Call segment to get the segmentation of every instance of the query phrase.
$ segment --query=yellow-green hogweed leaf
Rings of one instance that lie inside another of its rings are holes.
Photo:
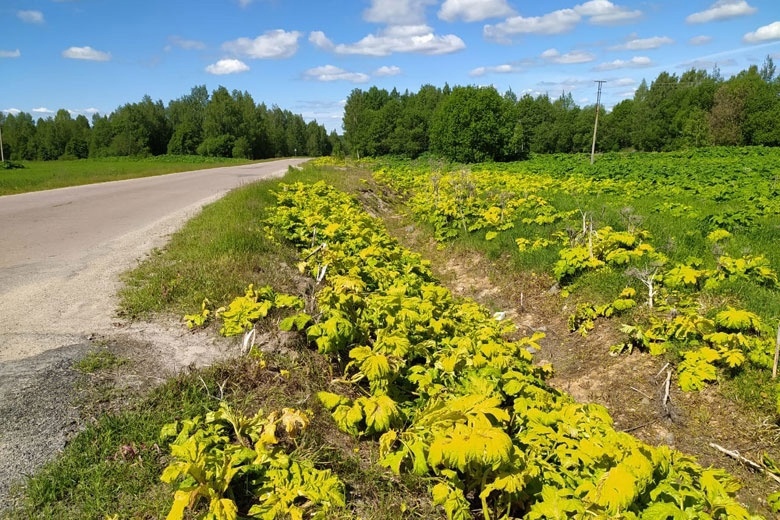
[[[349,399],[340,395],[334,393],[323,391],[317,393],[318,398],[325,408],[331,411],[337,407],[341,405],[349,403]]]
[[[392,424],[401,416],[396,404],[391,398],[385,395],[380,395],[359,399],[364,411],[367,428],[375,433],[381,433],[387,431]]]
[[[768,495],[767,502],[771,508],[774,513],[780,513],[780,491]]]
[[[672,503],[664,502],[661,503],[657,502],[652,504],[642,512],[641,519],[644,520],[689,520],[690,518],[688,514],[683,511],[676,505]]]
[[[200,327],[204,325],[208,320],[212,312],[207,307],[210,303],[208,299],[204,299],[201,304],[201,309],[200,313],[191,314],[183,316],[185,321],[186,321],[187,327],[191,329],[196,327]]]
[[[482,466],[497,467],[510,461],[513,448],[512,440],[508,435],[498,428],[472,428],[462,424],[457,424],[453,429],[447,432],[445,436],[436,438],[431,445],[428,458],[428,462],[433,466],[443,466],[464,471],[472,463]]]
[[[606,507],[609,512],[614,514],[624,509],[632,503],[637,493],[635,476],[623,465],[619,465],[614,467],[605,474],[597,487],[593,500],[596,504]]]
[[[305,313],[302,312],[283,319],[279,324],[279,329],[288,332],[294,330],[303,331],[313,318]]]
[[[174,494],[174,499],[173,504],[165,520],[182,520],[184,517],[186,507],[189,505],[191,493],[183,490],[177,490]]]
[[[469,503],[463,494],[462,490],[452,487],[444,483],[440,483],[435,485],[432,491],[433,500],[434,504],[442,506],[447,514],[448,520],[472,520]]]
[[[567,520],[575,516],[575,513],[582,513],[584,509],[582,502],[579,500],[570,498],[571,492],[567,490],[562,490],[549,485],[542,488],[541,494],[541,501],[534,504],[526,517],[529,520]]]
[[[751,312],[744,310],[739,310],[731,308],[720,312],[716,315],[715,320],[716,324],[731,330],[738,330],[747,331],[760,329],[761,321],[757,315]]]
[[[234,501],[230,499],[213,498],[210,504],[209,513],[213,516],[214,520],[237,520],[238,516],[238,509]]]
[[[598,505],[606,507],[609,512],[615,514],[625,509],[630,505],[652,480],[654,467],[650,459],[638,451],[634,452],[602,476],[595,490],[588,497]]]

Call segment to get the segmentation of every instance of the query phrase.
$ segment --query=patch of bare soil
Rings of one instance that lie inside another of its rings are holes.
[[[551,362],[555,370],[551,385],[570,394],[578,401],[596,403],[606,407],[613,418],[616,429],[628,432],[650,445],[668,445],[696,458],[702,465],[724,468],[739,479],[744,486],[737,497],[753,511],[769,518],[775,517],[765,502],[767,495],[780,489],[780,485],[766,475],[755,472],[711,446],[715,444],[738,452],[748,459],[760,462],[764,452],[776,460],[780,458],[780,429],[772,420],[724,397],[715,385],[701,392],[683,392],[677,387],[673,368],[662,358],[643,353],[615,356],[610,354],[609,347],[620,341],[619,322],[600,321],[586,337],[568,331],[567,318],[574,306],[554,294],[553,279],[515,271],[505,258],[490,260],[482,253],[452,245],[442,249],[432,240],[430,233],[421,230],[402,214],[402,206],[383,188],[372,185],[358,194],[361,201],[384,219],[391,234],[407,247],[420,253],[431,261],[435,275],[457,295],[471,298],[496,311],[504,311],[524,335],[540,330],[546,334],[535,357],[540,362]],[[671,369],[672,377],[668,395],[666,381]],[[381,204],[375,200],[385,198]]]
[[[70,438],[101,413],[118,410],[121,406],[180,372],[208,365],[238,353],[236,342],[221,338],[212,333],[190,333],[181,323],[172,320],[153,322],[115,323],[115,333],[83,338],[79,343],[44,352],[34,357],[0,363],[0,513],[19,500],[24,479],[62,451]],[[108,351],[121,365],[86,373],[77,368],[79,361],[89,355]]]

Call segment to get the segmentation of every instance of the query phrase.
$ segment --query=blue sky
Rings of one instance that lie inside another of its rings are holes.
[[[48,117],[62,107],[76,114],[109,113],[124,103],[139,101],[146,94],[165,103],[188,93],[192,86],[205,84],[210,91],[219,86],[248,91],[256,101],[288,109],[340,132],[343,103],[353,88],[381,88],[417,91],[421,85],[493,85],[500,91],[547,93],[554,98],[568,91],[581,106],[596,102],[595,80],[605,80],[603,102],[608,108],[631,95],[643,78],[652,81],[662,70],[679,75],[691,67],[712,70],[716,64],[725,78],[763,60],[769,54],[780,63],[780,2],[776,0],[525,1],[511,0],[1,0],[0,5],[0,110],[30,112],[36,117]]]

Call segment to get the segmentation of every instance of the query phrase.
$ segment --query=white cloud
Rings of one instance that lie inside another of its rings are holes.
[[[54,114],[55,112],[45,107],[37,107],[39,108],[34,108],[33,107],[32,112],[38,114]]]
[[[489,39],[504,41],[510,36],[518,34],[544,34],[548,35],[565,33],[571,31],[581,20],[581,16],[572,9],[562,9],[541,16],[533,17],[513,16],[495,25],[485,25],[483,31],[485,37]]]
[[[254,39],[243,37],[223,44],[222,49],[237,55],[242,55],[256,59],[283,58],[288,58],[294,55],[298,49],[298,40],[301,35],[298,31],[286,31],[279,29],[277,30],[268,31]]]
[[[244,8],[250,5],[253,1],[254,0],[238,0],[239,5],[243,8]]]
[[[324,82],[341,81],[347,81],[355,83],[362,83],[369,80],[370,76],[364,73],[350,72],[332,65],[327,65],[309,69],[303,73],[306,79]]]
[[[758,28],[756,31],[750,32],[744,35],[743,40],[747,43],[757,43],[776,40],[780,40],[780,21],[776,21],[772,23]]]
[[[84,113],[90,114],[94,114],[99,113],[99,110],[97,108],[91,107],[83,110]]]
[[[373,75],[379,77],[384,77],[395,76],[401,74],[401,69],[397,66],[383,66],[374,71]]]
[[[16,49],[12,51],[8,50],[0,50],[0,58],[16,58],[21,56],[21,53],[19,49]]]
[[[591,62],[595,60],[595,56],[592,54],[585,51],[577,50],[562,54],[555,48],[551,48],[544,51],[540,56],[543,59],[547,61],[559,64],[574,64]]]
[[[706,10],[694,13],[686,17],[685,21],[690,24],[703,23],[733,18],[752,14],[758,11],[756,8],[749,5],[746,0],[718,0]]]
[[[99,51],[89,46],[81,47],[75,47],[75,46],[67,49],[62,52],[62,56],[66,58],[94,61],[109,61],[111,57],[110,53]]]
[[[655,49],[665,45],[673,44],[674,40],[665,36],[662,37],[656,36],[655,37],[645,38],[636,38],[629,40],[622,44],[610,47],[609,50],[646,50]]]
[[[603,63],[594,68],[594,70],[601,71],[612,70],[626,68],[639,68],[652,66],[653,64],[650,58],[642,56],[632,57],[630,60],[624,60],[618,59],[611,62]]]
[[[549,35],[566,33],[572,30],[585,18],[590,23],[596,25],[616,25],[634,21],[642,16],[642,12],[638,10],[631,10],[613,3],[608,0],[590,0],[584,3],[576,5],[572,8],[562,9],[551,12],[541,16],[532,17],[514,16],[508,18],[504,21],[495,25],[485,25],[483,29],[484,36],[489,39],[504,42],[508,41],[511,36],[519,34],[542,34]]]
[[[251,69],[243,62],[237,59],[222,59],[213,64],[210,65],[205,68],[206,72],[216,75],[224,75],[244,72]]]
[[[308,39],[310,43],[323,50],[327,50],[329,51],[333,50],[335,46],[330,39],[329,40],[323,31],[314,31],[310,33],[310,34]]]
[[[567,91],[571,92],[586,87],[590,87],[594,85],[593,81],[589,79],[577,78],[568,78],[563,80],[551,81],[541,81],[537,83],[537,87],[543,88],[546,91]]]
[[[18,18],[26,23],[40,24],[44,23],[44,17],[42,11],[32,10],[20,10],[16,13]]]
[[[516,65],[508,64],[504,64],[496,66],[479,67],[471,70],[469,73],[470,76],[475,77],[482,76],[486,74],[499,74],[516,73],[521,71],[522,69]]]
[[[330,131],[337,130],[342,128],[342,120],[346,103],[346,99],[336,101],[310,100],[299,101],[293,108],[295,112],[301,114],[306,122],[317,120],[318,123],[322,124]]]
[[[4,109],[1,111],[7,114],[10,114],[15,116],[22,112],[20,111],[22,110],[15,108],[10,108],[6,109]]]
[[[622,78],[609,82],[610,87],[611,86],[624,87],[633,85],[637,83],[636,79],[630,78]]]
[[[452,34],[439,36],[427,25],[405,25],[401,26],[391,26],[374,34],[369,35],[354,44],[335,44],[320,31],[310,33],[309,41],[319,48],[340,54],[351,55],[385,56],[395,53],[417,53],[431,55],[447,54],[461,50],[465,47],[465,43],[457,36]]]
[[[166,50],[170,50],[170,48],[174,47],[186,50],[202,50],[206,48],[206,46],[203,42],[196,40],[186,39],[175,35],[168,38],[170,45],[166,47]]]
[[[737,65],[737,61],[731,58],[715,60],[711,59],[702,58],[683,63],[677,66],[676,68],[688,70],[692,69],[703,70],[710,70],[716,68],[733,67]]]
[[[490,18],[497,18],[510,16],[515,14],[514,10],[508,5],[507,0],[445,0],[438,13],[439,18],[451,22],[459,19],[466,22],[472,22],[481,21]]]
[[[365,21],[390,25],[416,25],[425,23],[426,19],[425,10],[427,6],[436,4],[438,0],[371,0],[371,6],[364,11],[363,17]]]
[[[633,21],[641,17],[643,12],[636,10],[631,10],[627,8],[613,4],[610,0],[591,0],[574,7],[575,11],[584,16],[589,17],[589,23],[596,25],[617,25]]]
[[[704,45],[712,41],[712,36],[700,35],[690,38],[689,43],[692,45],[698,46],[700,45]]]

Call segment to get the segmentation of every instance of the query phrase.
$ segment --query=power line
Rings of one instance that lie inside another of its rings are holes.
[[[596,80],[595,82],[598,84],[595,120],[594,127],[593,142],[592,140],[591,164],[595,163],[594,162],[595,156],[595,150],[597,133],[599,112],[602,86],[607,80]]]

